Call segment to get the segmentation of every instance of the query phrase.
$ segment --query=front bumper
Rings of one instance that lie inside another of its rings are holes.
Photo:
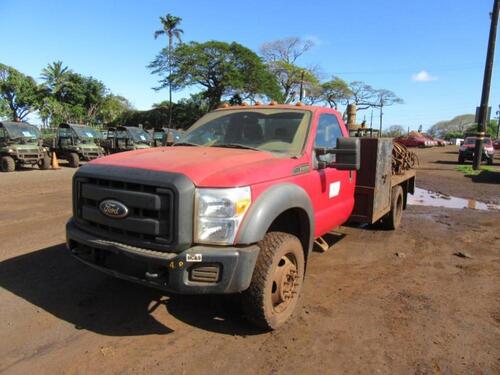
[[[77,259],[90,266],[113,276],[170,292],[182,294],[224,294],[241,292],[249,287],[259,250],[257,244],[245,247],[229,247],[195,246],[179,253],[169,253],[139,248],[101,239],[78,228],[71,218],[66,227],[68,248]],[[207,281],[198,281],[201,276],[208,275]]]
[[[459,155],[465,159],[468,160],[470,159],[471,161],[474,157],[474,150],[472,149],[470,150],[459,151]],[[488,153],[487,151],[483,149],[482,160],[492,159],[494,157],[494,153]]]
[[[28,153],[22,152],[17,152],[14,156],[16,160],[20,163],[25,164],[34,164],[38,162],[39,160],[43,159],[44,154],[40,152],[26,152]]]
[[[89,161],[94,160],[98,158],[103,157],[103,152],[97,151],[84,151],[81,153],[84,161]]]

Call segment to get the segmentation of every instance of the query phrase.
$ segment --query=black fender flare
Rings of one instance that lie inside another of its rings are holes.
[[[256,243],[262,240],[273,222],[279,215],[288,210],[295,208],[302,209],[307,215],[309,222],[309,236],[308,247],[305,255],[308,256],[313,247],[314,239],[314,213],[312,203],[310,198],[304,189],[297,185],[292,183],[282,183],[271,187],[260,194],[256,201],[252,203],[239,229],[235,244],[251,244]]]

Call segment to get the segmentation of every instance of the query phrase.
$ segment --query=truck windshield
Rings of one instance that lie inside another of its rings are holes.
[[[40,132],[35,126],[27,124],[4,124],[4,127],[11,140],[22,140],[26,142],[35,142],[41,137]]]
[[[126,138],[130,137],[135,143],[148,143],[151,141],[151,137],[149,133],[140,128],[132,127],[127,127],[127,133],[126,131],[121,129],[116,131],[116,137],[119,138]],[[128,137],[127,135],[128,132]]]
[[[84,142],[88,142],[93,141],[100,138],[100,137],[99,133],[95,130],[87,126],[73,126],[72,128],[75,132],[80,140]]]
[[[205,115],[195,123],[181,140],[181,143],[186,143],[212,147],[239,147],[292,155],[300,155],[305,143],[311,116],[311,111],[290,109],[253,109],[241,109],[217,111]]]

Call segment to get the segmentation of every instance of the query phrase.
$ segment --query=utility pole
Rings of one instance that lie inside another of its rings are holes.
[[[382,136],[382,131],[383,113],[383,99],[381,99],[380,102],[380,113],[379,132],[379,136]]]
[[[370,129],[373,129],[373,107],[371,110],[370,125]]]
[[[304,75],[304,70],[302,70],[301,75],[300,88],[299,101],[302,102],[303,98],[303,91]]]
[[[483,141],[487,124],[486,124],[488,116],[488,106],[494,58],[494,57],[498,20],[499,16],[500,0],[494,0],[493,9],[491,16],[491,21],[487,53],[484,74],[481,101],[479,113],[478,129],[475,147],[473,165],[473,169],[479,169],[481,163],[483,148]]]
[[[499,137],[500,125],[500,103],[498,107],[499,108],[496,113],[497,115],[497,130],[496,139],[500,138]]]

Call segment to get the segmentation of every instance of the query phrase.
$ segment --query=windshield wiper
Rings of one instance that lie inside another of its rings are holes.
[[[183,141],[181,142],[177,142],[172,145],[173,146],[197,146],[197,147],[201,145],[195,143]]]
[[[232,148],[247,149],[257,151],[261,151],[260,149],[253,147],[241,144],[233,143],[227,143],[223,144],[215,144],[210,147]]]

